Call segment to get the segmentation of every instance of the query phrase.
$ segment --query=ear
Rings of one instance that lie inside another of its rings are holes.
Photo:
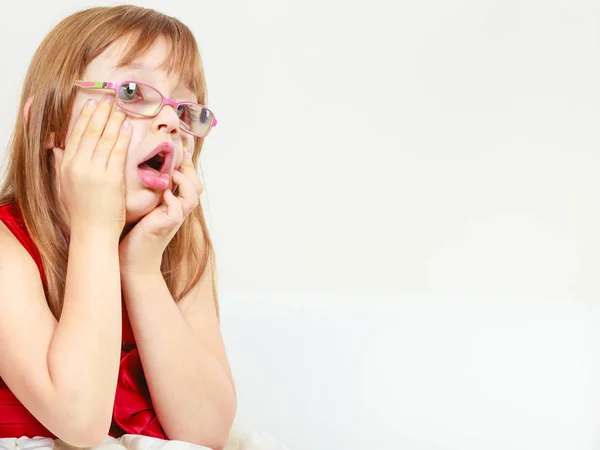
[[[30,96],[27,100],[25,104],[23,113],[25,122],[27,123],[29,119],[30,110],[33,99],[33,96]]]
[[[61,165],[64,154],[64,150],[58,147],[52,147],[48,150],[50,150],[54,153],[55,165],[55,169],[57,169],[62,166]]]
[[[45,142],[45,148],[49,150],[51,150],[55,148],[55,134],[54,132],[50,132]]]

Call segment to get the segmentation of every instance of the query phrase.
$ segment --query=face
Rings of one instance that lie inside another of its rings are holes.
[[[125,166],[125,174],[127,223],[130,224],[139,220],[161,203],[163,190],[148,186],[143,180],[142,172],[139,167],[156,148],[165,143],[171,144],[174,152],[171,165],[168,169],[169,188],[173,189],[172,176],[173,170],[181,165],[186,150],[192,155],[194,148],[194,137],[180,130],[180,119],[172,106],[166,104],[156,117],[148,118],[128,114],[127,120],[132,124],[133,131]],[[169,74],[158,68],[168,55],[169,47],[165,39],[161,38],[155,42],[150,50],[127,66],[117,69],[118,62],[123,54],[124,42],[116,42],[90,63],[82,77],[82,80],[119,82],[129,80],[145,83],[154,87],[165,96],[175,101],[197,101],[197,97],[185,85],[177,74]],[[115,93],[109,90],[79,89],[73,107],[67,134],[67,139],[85,103],[90,99],[101,101],[105,93]]]

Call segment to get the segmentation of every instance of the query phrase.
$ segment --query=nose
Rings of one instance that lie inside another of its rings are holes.
[[[152,127],[153,131],[157,133],[164,132],[171,134],[178,134],[180,131],[180,123],[179,118],[172,105],[164,105],[160,112],[153,119],[152,123]]]

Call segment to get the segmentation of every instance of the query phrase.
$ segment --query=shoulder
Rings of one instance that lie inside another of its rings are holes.
[[[21,324],[25,321],[30,324],[31,318],[48,318],[42,322],[48,326],[42,329],[50,330],[54,320],[47,303],[43,283],[39,269],[33,258],[7,227],[4,223],[0,221],[0,325],[16,339],[15,330],[11,328],[14,324]],[[39,324],[39,328],[41,331],[43,325]],[[3,336],[0,332],[0,341]]]

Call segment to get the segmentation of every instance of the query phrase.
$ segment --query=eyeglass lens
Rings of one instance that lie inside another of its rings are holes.
[[[124,82],[121,86],[117,95],[117,102],[120,107],[130,112],[144,116],[154,116],[158,111],[162,103],[162,97],[159,91],[152,87],[144,84],[133,82]],[[197,103],[191,102],[183,102],[178,105],[176,112],[180,120],[181,128],[199,137],[205,136],[209,131],[213,122],[212,112],[207,108]]]

